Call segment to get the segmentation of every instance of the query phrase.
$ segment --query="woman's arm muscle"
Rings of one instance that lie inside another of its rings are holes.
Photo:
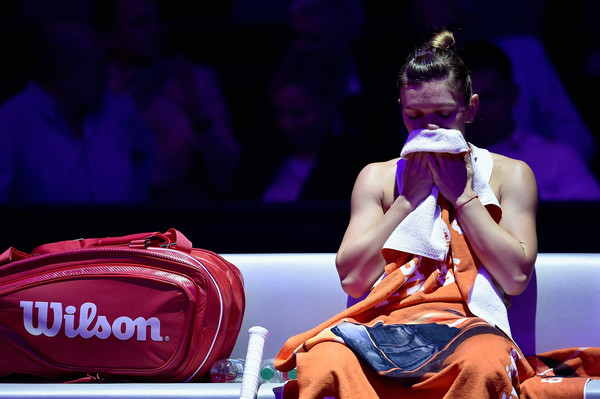
[[[400,195],[384,214],[386,195],[393,197],[393,190],[395,182],[395,163],[386,162],[367,165],[358,176],[353,191],[351,201],[351,214],[349,224],[341,243],[336,259],[336,265],[344,291],[354,297],[359,297],[369,290],[384,271],[385,262],[381,252],[384,243],[400,222],[412,209],[411,205]]]
[[[495,174],[492,178],[499,187],[499,199],[502,210],[502,218],[499,224],[494,223],[484,206],[478,201],[470,201],[458,211],[458,219],[476,254],[494,278],[509,295],[518,295],[525,289],[531,276],[537,255],[536,215],[537,207],[537,192],[535,178],[530,168],[524,162],[503,158],[494,169]]]

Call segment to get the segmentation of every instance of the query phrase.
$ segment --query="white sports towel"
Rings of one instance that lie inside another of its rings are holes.
[[[401,158],[405,158],[408,154],[418,152],[451,153],[456,154],[468,151],[469,147],[462,134],[459,130],[441,129],[433,130],[420,129],[411,131],[401,151]]]
[[[405,218],[390,236],[382,248],[393,249],[442,261],[446,258],[448,247],[447,237],[450,238],[446,226],[441,219],[441,209],[437,204],[438,189],[434,186],[431,194],[418,205],[416,209]],[[469,146],[459,130],[440,129],[434,130],[419,129],[410,133],[402,150],[400,159],[397,164],[397,181],[399,193],[402,189],[402,173],[404,169],[405,157],[409,153],[420,152],[452,153],[456,154],[463,153],[469,150]],[[473,181],[473,189],[483,204],[499,206],[497,199],[488,183],[491,172],[491,157],[486,150],[480,150],[474,147],[478,154],[472,154],[472,163],[474,172]],[[480,165],[486,170],[485,177],[480,170]]]

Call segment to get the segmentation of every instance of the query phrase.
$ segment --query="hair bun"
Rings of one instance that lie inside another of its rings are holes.
[[[455,43],[455,39],[453,33],[446,30],[438,33],[430,39],[428,43],[431,47],[443,50],[447,50],[452,48]]]

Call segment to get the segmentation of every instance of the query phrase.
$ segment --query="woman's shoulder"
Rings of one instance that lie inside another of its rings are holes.
[[[363,167],[358,176],[358,180],[366,180],[372,183],[383,184],[387,183],[390,179],[395,180],[396,170],[396,165],[399,159],[400,158],[390,159],[392,160],[373,162],[369,163]]]
[[[398,162],[399,158],[389,159],[391,160],[382,161],[378,161],[369,163],[363,167],[363,171],[370,172],[368,173],[375,172],[380,172],[388,170],[392,170],[395,171],[397,162]]]
[[[534,174],[532,170],[527,163],[521,160],[495,153],[491,153],[493,161],[493,170],[490,184],[501,201],[503,196],[510,192],[524,192],[532,189],[536,187],[536,182]]]
[[[353,191],[354,195],[361,197],[366,196],[379,199],[377,200],[382,203],[392,202],[394,197],[394,193],[396,177],[396,165],[399,158],[395,158],[387,161],[374,162],[370,163],[363,167],[356,180],[355,186]]]
[[[521,160],[513,158],[503,155],[491,152],[490,152],[493,162],[494,173],[508,174],[509,175],[515,173],[529,173],[533,174],[532,170],[527,163]]]

